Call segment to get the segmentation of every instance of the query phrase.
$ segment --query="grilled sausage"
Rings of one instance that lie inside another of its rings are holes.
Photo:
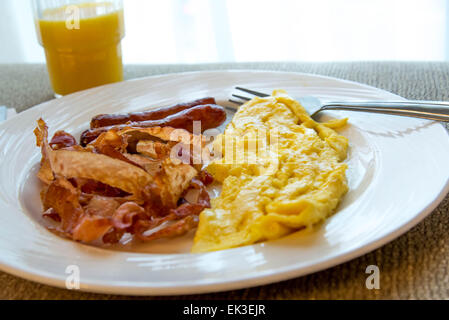
[[[163,119],[134,122],[112,126],[90,129],[83,132],[80,139],[81,145],[84,146],[96,139],[100,134],[111,129],[119,130],[131,127],[139,128],[154,127],[170,127],[184,129],[193,132],[193,121],[201,121],[201,132],[202,132],[208,129],[215,128],[222,124],[226,119],[226,112],[224,108],[220,106],[212,104],[206,105],[199,105],[171,115]]]
[[[136,112],[121,114],[101,114],[96,116],[92,118],[90,125],[91,129],[111,126],[113,125],[124,124],[130,121],[132,122],[136,122],[152,120],[158,120],[177,113],[195,106],[200,105],[212,104],[216,104],[215,98],[207,97],[206,98],[198,99],[190,102],[178,104],[171,106],[158,108],[142,112]]]

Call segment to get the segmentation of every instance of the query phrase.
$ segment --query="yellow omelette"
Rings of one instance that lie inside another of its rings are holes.
[[[255,98],[241,106],[222,135],[218,136],[214,144],[214,151],[222,155],[210,163],[207,169],[222,186],[221,194],[212,201],[212,207],[203,211],[200,215],[200,221],[194,240],[192,252],[207,252],[247,245],[266,240],[276,239],[303,228],[311,226],[325,219],[334,212],[348,188],[345,173],[347,166],[344,162],[347,156],[348,139],[333,130],[345,125],[347,119],[337,120],[323,124],[315,122],[298,102],[288,96],[285,91],[277,90],[268,98]]]

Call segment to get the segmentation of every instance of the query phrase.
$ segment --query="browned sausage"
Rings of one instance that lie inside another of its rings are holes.
[[[189,132],[193,132],[193,121],[201,121],[201,132],[202,132],[208,129],[215,128],[222,124],[226,119],[226,112],[224,108],[220,106],[212,104],[202,105],[193,107],[169,116],[163,119],[142,121],[138,122],[132,122],[118,125],[92,129],[87,130],[82,133],[80,140],[81,145],[84,146],[96,139],[100,134],[111,129],[119,130],[131,127],[139,128],[152,127],[170,127],[184,129],[188,130]]]
[[[92,118],[90,125],[91,129],[110,126],[120,124],[124,124],[130,121],[135,122],[139,121],[156,120],[162,119],[166,117],[198,105],[216,104],[215,98],[210,97],[205,97],[207,98],[198,99],[190,102],[178,104],[167,107],[163,107],[150,110],[142,112],[136,112],[121,114],[101,114],[96,116]]]

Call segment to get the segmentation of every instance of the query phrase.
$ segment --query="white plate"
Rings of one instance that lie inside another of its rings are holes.
[[[161,241],[144,247],[149,253],[106,250],[62,239],[47,231],[40,220],[39,186],[34,176],[40,153],[33,136],[35,120],[42,116],[50,126],[50,134],[61,128],[77,135],[87,127],[91,117],[99,113],[140,110],[150,106],[166,105],[205,96],[214,96],[224,104],[236,85],[267,91],[276,88],[286,89],[292,96],[313,95],[325,99],[399,99],[395,95],[375,88],[351,82],[321,76],[293,73],[245,71],[217,71],[164,75],[120,83],[92,89],[39,105],[0,125],[0,150],[2,163],[0,169],[0,266],[2,270],[24,278],[64,288],[67,275],[66,268],[71,265],[79,266],[82,290],[115,294],[160,295],[189,294],[227,290],[259,285],[296,277],[328,268],[366,253],[392,240],[411,228],[432,211],[448,192],[449,162],[449,140],[445,128],[439,123],[411,118],[347,112],[327,112],[326,117],[350,117],[350,125],[341,132],[349,138],[350,148],[348,177],[350,189],[336,214],[310,232],[299,232],[278,240],[234,249],[202,254],[190,254],[191,235],[172,241]]]

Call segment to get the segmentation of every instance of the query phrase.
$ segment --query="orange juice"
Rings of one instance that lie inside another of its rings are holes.
[[[41,18],[37,20],[39,41],[45,50],[48,71],[53,88],[56,94],[63,95],[104,84],[123,80],[123,71],[121,47],[120,41],[124,36],[124,26],[123,9],[117,10],[109,3],[86,3],[78,5],[79,24],[72,27],[67,25],[67,6],[54,9],[48,9],[44,11]]]

